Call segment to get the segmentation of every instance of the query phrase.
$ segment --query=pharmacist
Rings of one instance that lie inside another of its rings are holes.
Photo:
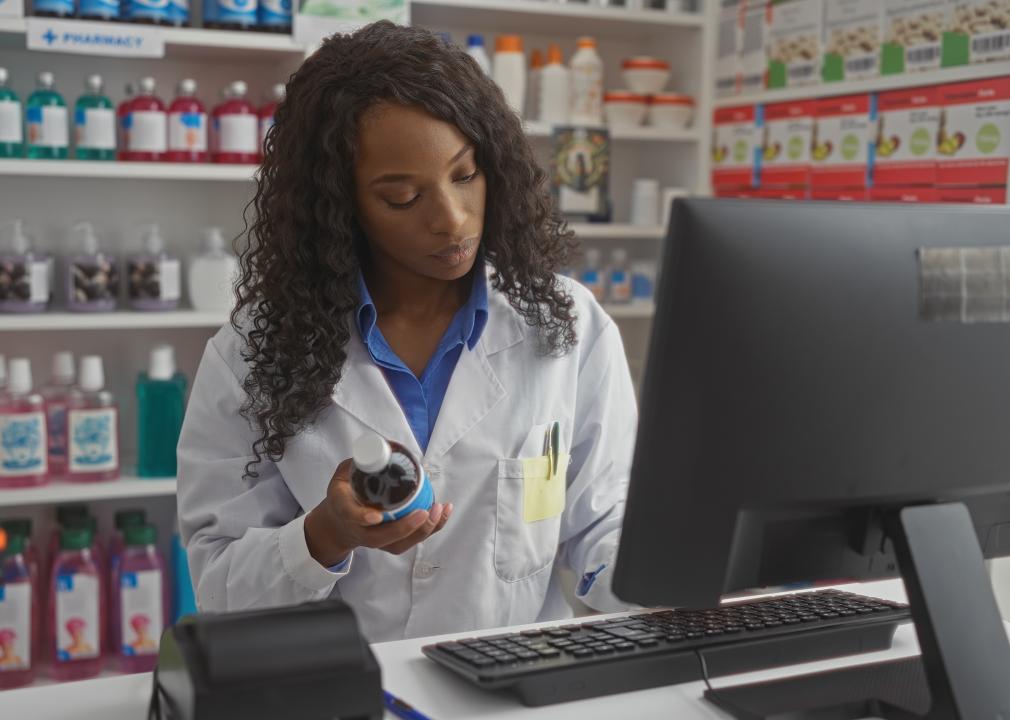
[[[259,172],[249,246],[242,255],[236,330],[226,326],[208,344],[196,377],[179,446],[178,511],[200,609],[207,611],[240,610],[339,596],[354,608],[364,634],[372,642],[571,617],[559,580],[563,568],[574,570],[580,600],[603,612],[622,607],[610,590],[637,422],[633,389],[618,329],[587,291],[555,273],[568,261],[573,241],[563,227],[517,116],[471,58],[423,30],[378,23],[348,36],[331,37],[291,77]],[[389,524],[355,500],[348,482],[352,443],[372,431],[409,448],[430,472],[436,503]],[[549,486],[541,456],[554,421],[559,425],[560,486]]]

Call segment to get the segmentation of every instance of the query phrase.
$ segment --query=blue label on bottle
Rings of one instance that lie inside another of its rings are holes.
[[[176,25],[183,25],[188,24],[190,16],[190,8],[188,0],[170,0],[169,5],[169,11],[170,21]]]
[[[199,130],[203,124],[204,114],[196,112],[192,113],[179,113],[179,122],[185,127]]]
[[[47,468],[47,434],[45,426],[45,415],[41,412],[26,414],[0,415],[0,477],[21,475],[45,472]]]
[[[168,21],[170,16],[169,4],[169,0],[127,0],[124,6],[126,18],[131,20],[138,19],[142,19],[164,21]]]
[[[29,123],[42,123],[42,118],[43,110],[41,106],[30,106],[26,108],[26,121]]]
[[[259,24],[263,26],[287,26],[291,24],[292,12],[292,5],[291,0],[260,0],[259,11]]]
[[[133,572],[128,572],[126,573],[122,573],[120,577],[120,588],[137,588],[137,575]]]
[[[47,414],[49,453],[50,457],[61,459],[66,457],[66,410],[65,406],[55,406],[50,405],[50,409]]]
[[[124,130],[128,131],[132,128],[133,122],[132,113],[128,113],[121,117],[121,126]]]
[[[588,286],[594,286],[600,282],[600,276],[598,271],[594,270],[585,270],[582,275],[582,283]]]
[[[57,592],[73,592],[74,578],[73,574],[58,574],[56,580],[56,588]]]
[[[84,126],[86,123],[86,109],[81,107],[77,107],[75,111],[74,119],[77,126]]]
[[[107,18],[118,18],[120,14],[120,3],[116,0],[80,0],[80,14],[85,17],[89,16]]]
[[[218,22],[251,25],[256,25],[258,0],[210,0],[216,6],[215,13]]]
[[[652,278],[645,274],[639,274],[637,273],[632,275],[632,296],[636,299],[652,299],[654,292],[654,284]]]
[[[34,9],[36,13],[41,12],[53,13],[61,15],[72,15],[75,9],[73,0],[35,0],[34,5]]]

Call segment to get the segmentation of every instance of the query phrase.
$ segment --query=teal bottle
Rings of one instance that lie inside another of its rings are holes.
[[[50,72],[39,72],[38,77],[38,89],[29,97],[26,108],[26,120],[28,141],[27,146],[27,154],[28,158],[47,159],[67,159],[69,152],[69,131],[67,106],[62,96],[54,90],[54,75]]]
[[[186,378],[176,370],[174,350],[169,344],[152,348],[149,371],[139,375],[136,386],[138,423],[138,456],[137,471],[139,477],[176,477],[176,450],[184,416],[186,384]]]
[[[101,75],[94,74],[87,77],[85,83],[85,94],[79,97],[75,106],[74,122],[75,126],[75,155],[78,159],[111,161],[116,157],[116,118],[114,106],[111,100],[102,94],[103,84]]]
[[[19,98],[7,85],[9,77],[7,69],[0,66],[0,158],[20,158],[24,155],[22,110]]]

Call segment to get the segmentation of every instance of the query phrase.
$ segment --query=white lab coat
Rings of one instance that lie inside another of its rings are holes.
[[[374,642],[572,617],[559,583],[558,565],[570,567],[579,575],[607,565],[582,600],[595,609],[609,611],[626,607],[610,592],[611,578],[622,519],[637,421],[636,403],[620,335],[614,323],[583,287],[564,279],[576,303],[578,344],[566,355],[552,358],[538,353],[536,333],[508,303],[504,295],[489,288],[489,322],[473,351],[464,348],[452,377],[426,453],[422,454],[392,391],[354,329],[351,334],[343,374],[332,395],[332,402],[303,432],[289,440],[282,461],[261,463],[258,481],[241,479],[257,434],[238,413],[244,395],[241,382],[246,371],[239,334],[227,326],[208,342],[193,388],[178,449],[178,512],[200,609],[218,611],[282,605],[338,596],[353,607],[364,635]],[[346,573],[332,573],[310,557],[304,536],[303,515],[322,501],[336,465],[350,456],[352,442],[366,431],[374,431],[411,449],[427,467],[437,501],[455,503],[454,513],[444,529],[399,557],[373,549],[356,549]],[[546,427],[554,420],[560,421],[562,453],[570,453],[564,511],[556,517],[527,523],[523,517],[522,458],[541,456]]]

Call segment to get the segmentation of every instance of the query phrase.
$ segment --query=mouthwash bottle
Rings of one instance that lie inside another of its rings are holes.
[[[79,97],[75,106],[75,126],[76,158],[86,160],[114,160],[116,153],[116,116],[114,106],[110,99],[103,94],[103,81],[100,75],[94,74],[88,76],[85,81],[85,94]]]
[[[434,501],[434,494],[426,472],[422,466],[405,447],[373,433],[369,433],[356,440],[352,449],[353,468],[351,478],[352,489],[359,502],[382,512],[384,523],[402,518],[414,511],[430,509]]]
[[[60,534],[60,550],[54,561],[50,582],[48,624],[50,631],[49,645],[53,676],[58,680],[75,680],[93,677],[100,673],[103,665],[102,618],[105,612],[101,569],[91,550],[93,539],[91,530],[85,527],[63,528]]]
[[[123,552],[125,547],[124,534],[126,527],[146,524],[146,514],[143,509],[131,508],[116,511],[114,515],[114,531],[109,541],[107,550],[108,558],[108,588],[107,595],[109,607],[109,614],[112,621],[107,624],[109,647],[114,649],[118,647],[118,638],[115,619],[119,613],[118,602],[119,573]]]
[[[152,671],[157,663],[160,636],[166,621],[167,600],[164,563],[156,547],[156,529],[151,524],[125,526],[123,535],[125,544],[120,565],[116,607],[113,620],[117,643],[114,648],[119,669],[128,673]]]
[[[25,358],[14,358],[10,361],[8,390],[0,396],[0,488],[35,486],[49,482],[45,404],[42,396],[33,391],[30,361]]]
[[[54,90],[54,73],[45,71],[39,73],[37,79],[38,87],[29,97],[26,107],[26,119],[28,140],[27,153],[28,158],[49,159],[67,159],[69,150],[69,138],[68,115],[66,104],[62,96]]]
[[[20,101],[16,93],[8,87],[9,75],[6,68],[0,67],[0,158],[21,158],[24,152],[23,137],[22,110]]]
[[[66,423],[67,400],[75,382],[74,359],[72,352],[55,352],[52,361],[50,382],[40,390],[46,402],[48,433],[48,451],[50,476],[54,479],[65,479],[67,470],[67,446]]]
[[[205,108],[196,96],[197,82],[189,77],[179,81],[177,88],[177,96],[168,108],[168,150],[165,157],[168,162],[207,162],[209,158],[208,151],[208,121]]]
[[[149,371],[139,375],[136,385],[138,428],[138,449],[137,470],[139,477],[176,477],[176,450],[184,416],[185,405],[186,379],[176,368],[173,346],[163,345],[151,349]]]
[[[0,690],[28,685],[35,680],[36,646],[34,637],[37,626],[35,609],[38,603],[36,589],[26,555],[26,538],[19,534],[9,534],[4,530],[0,530],[0,590],[0,645],[3,661],[0,665]]]
[[[33,665],[36,669],[42,656],[42,601],[44,589],[41,578],[43,577],[38,546],[32,536],[32,530],[33,524],[30,518],[21,517],[7,520],[0,522],[0,528],[7,533],[8,538],[18,535],[24,538],[23,555],[28,568],[32,588],[31,651]]]
[[[89,355],[81,359],[78,387],[71,391],[67,401],[67,414],[68,480],[75,482],[91,482],[113,480],[119,478],[118,413],[117,404],[111,392],[104,389],[104,371],[101,356]]]

